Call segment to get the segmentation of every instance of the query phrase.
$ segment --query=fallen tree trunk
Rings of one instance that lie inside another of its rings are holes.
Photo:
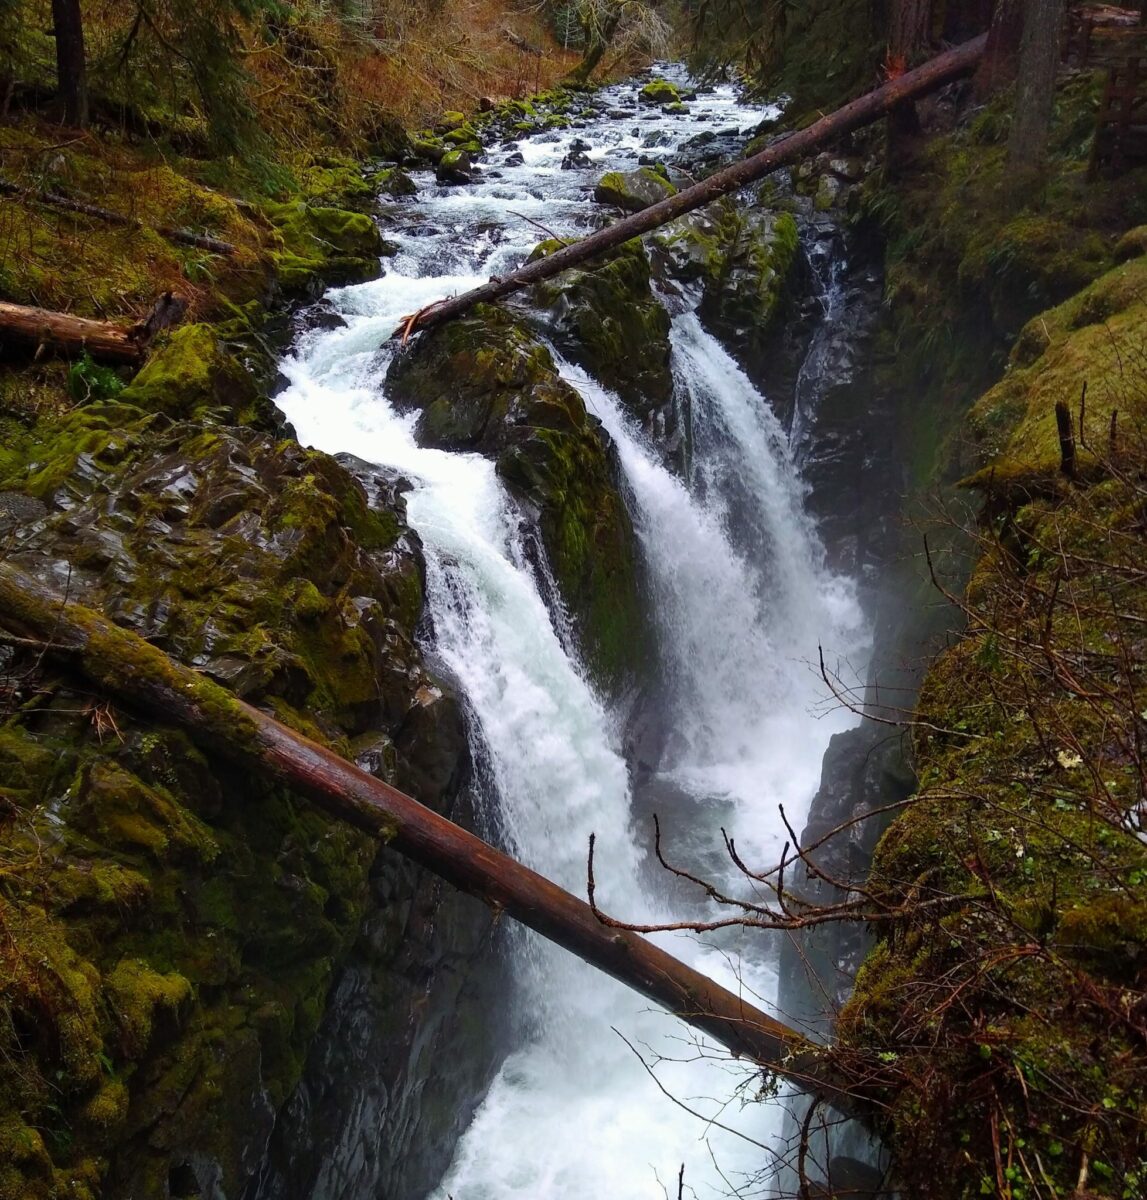
[[[13,341],[37,353],[44,351],[75,357],[88,353],[93,359],[120,364],[139,364],[144,350],[141,341],[132,328],[39,308],[23,306],[0,301],[0,353],[7,341]]]
[[[823,1053],[802,1036],[635,933],[602,925],[586,903],[476,837],[313,741],[308,740],[94,611],[62,599],[10,565],[0,563],[0,621],[16,634],[40,640],[49,654],[67,658],[99,685],[151,717],[180,724],[203,746],[275,778],[335,816],[386,840],[391,847],[468,893],[503,911],[669,1010],[738,1054],[747,1056],[843,1110],[864,1113],[864,1101],[851,1092]]]
[[[222,255],[234,255],[238,248],[232,243],[172,226],[150,226],[140,219],[98,206],[73,200],[57,193],[24,188],[7,180],[0,179],[0,193],[18,196],[45,206],[72,212],[123,227],[138,229],[152,228],[166,239]]]
[[[478,303],[492,302],[584,262],[755,181],[890,112],[903,102],[915,100],[974,70],[984,51],[986,33],[942,54],[853,101],[801,131],[778,139],[760,153],[727,167],[698,184],[500,278],[496,277],[471,291],[439,301],[410,316],[394,333],[406,340],[415,333],[456,318]]]

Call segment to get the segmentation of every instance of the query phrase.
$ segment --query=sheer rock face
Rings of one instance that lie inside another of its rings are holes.
[[[0,893],[6,943],[0,1042],[0,1196],[237,1194],[255,1172],[307,1057],[332,1053],[315,1034],[324,1013],[335,1025],[351,974],[376,980],[375,1004],[420,1052],[449,1035],[450,996],[411,986],[403,939],[417,927],[430,954],[436,953],[439,895],[412,868],[380,853],[377,843],[302,804],[278,786],[204,755],[187,738],[96,697],[69,672],[47,668],[36,653],[16,649],[2,660],[11,717],[0,733],[0,811],[7,854],[27,888]],[[468,755],[459,706],[449,689],[424,669],[413,635],[422,610],[421,558],[394,481],[352,471],[329,457],[250,429],[184,422],[125,403],[99,402],[78,408],[51,427],[12,483],[3,514],[10,560],[75,599],[92,605],[310,735],[342,747],[380,775],[442,811],[455,811],[467,779]],[[340,1102],[384,1084],[405,1108],[405,1133],[422,1119],[419,1095],[403,1082],[409,1061],[398,1051],[385,1066],[343,1058]],[[449,917],[458,943],[454,992],[488,921],[469,908]]]
[[[390,396],[399,407],[420,412],[416,433],[421,443],[446,449],[477,451],[495,460],[497,471],[515,496],[533,511],[550,570],[579,638],[586,663],[600,686],[618,695],[640,680],[646,665],[649,632],[641,602],[637,551],[632,526],[619,490],[619,474],[612,444],[596,419],[587,413],[581,396],[559,377],[549,352],[530,333],[499,310],[480,306],[474,313],[427,334],[391,365],[388,381]]]

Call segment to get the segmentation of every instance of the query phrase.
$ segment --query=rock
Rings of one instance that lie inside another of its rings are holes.
[[[662,113],[668,115],[688,115],[689,109],[684,103],[679,101],[672,103],[663,105],[661,109]]]
[[[546,313],[547,331],[561,350],[617,394],[642,427],[665,436],[671,423],[672,376],[670,372],[669,317],[652,292],[649,260],[640,241],[634,240],[584,269],[570,269],[554,280],[538,284],[531,295],[535,304]],[[551,251],[559,243],[545,242],[535,250],[534,257]]]
[[[677,189],[657,172],[646,166],[636,171],[623,172],[612,171],[603,176],[594,190],[594,199],[600,203],[618,206],[628,212],[637,212],[675,194]]]
[[[216,760],[179,733],[104,700],[64,668],[41,674],[32,659],[14,666],[45,707],[32,724],[15,712],[0,732],[0,762],[6,798],[18,787],[28,807],[6,831],[5,857],[37,891],[34,905],[14,894],[5,901],[6,955],[20,969],[5,976],[5,1010],[20,1027],[43,1033],[16,1043],[0,1028],[0,1082],[10,1137],[32,1146],[48,1122],[66,1122],[71,1136],[31,1160],[4,1163],[12,1195],[48,1195],[42,1173],[88,1171],[110,1195],[164,1195],[193,1188],[237,1196],[254,1175],[277,1114],[296,1085],[339,972],[350,958],[388,1001],[387,1016],[415,1043],[424,1027],[445,1038],[451,998],[426,1015],[427,988],[401,989],[401,954],[419,873],[379,860],[379,843],[287,794],[274,782]],[[12,482],[32,501],[6,542],[10,561],[187,662],[226,681],[310,736],[338,744],[349,737],[402,748],[377,760],[441,811],[466,773],[467,753],[456,702],[423,667],[414,634],[422,609],[422,564],[400,508],[372,508],[367,488],[330,457],[252,430],[178,419],[122,400],[89,402],[42,428],[36,459]],[[341,1074],[340,1087],[408,1093],[402,1059]],[[215,351],[203,327],[187,326],[180,355]],[[155,376],[137,380],[136,398],[171,404]],[[24,855],[50,837],[56,851],[26,872]],[[436,925],[437,891],[420,895],[425,926]],[[380,927],[367,945],[360,936],[367,907]],[[414,1102],[407,1115],[452,1127]],[[379,503],[391,495],[391,484],[366,481]]]
[[[260,205],[279,237],[280,247],[271,253],[280,290],[289,297],[315,298],[325,285],[358,282],[377,277],[380,272],[379,260],[384,249],[380,233],[373,219],[367,214],[297,201],[282,204],[265,201]]]
[[[482,453],[494,460],[502,480],[534,511],[549,565],[580,641],[585,662],[599,687],[618,696],[644,674],[648,633],[639,594],[635,537],[618,488],[618,474],[611,443],[574,389],[562,381],[546,348],[500,309],[480,305],[473,313],[429,332],[391,363],[387,389],[400,410],[419,412],[416,431],[420,444]]]
[[[464,150],[454,150],[446,152],[439,162],[436,169],[436,181],[440,184],[448,186],[463,185],[471,182],[473,177],[473,169],[469,153]]]
[[[377,173],[371,180],[378,194],[398,198],[407,197],[417,194],[418,189],[416,184],[406,172],[397,166]]]
[[[461,129],[468,124],[467,120],[464,114],[458,111],[444,112],[435,126],[435,133],[444,134]]]
[[[653,262],[658,271],[674,281],[699,283],[703,291],[699,314],[707,327],[733,345],[750,365],[765,356],[769,332],[781,313],[799,258],[799,231],[792,215],[754,208],[742,209],[730,200],[722,200],[673,222],[651,235]]]
[[[524,156],[520,151],[516,151],[508,155],[505,161],[505,166],[520,166],[524,165]]]
[[[655,79],[643,87],[638,94],[640,104],[660,106],[680,102],[680,95],[677,88],[667,80],[661,79]]]
[[[579,151],[572,151],[563,158],[561,165],[561,169],[566,170],[571,169],[588,167],[592,165],[592,161],[587,154]]]

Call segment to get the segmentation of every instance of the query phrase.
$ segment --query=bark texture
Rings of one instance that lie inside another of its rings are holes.
[[[138,364],[143,356],[141,340],[134,330],[115,324],[82,318],[63,313],[0,301],[0,357],[12,343],[26,351],[77,357],[87,353],[96,360],[120,364]]]
[[[1015,171],[1025,175],[1038,170],[1045,160],[1054,99],[1056,76],[1060,59],[1060,37],[1066,0],[1025,0],[1025,15],[1014,111],[1008,147],[1009,162]]]

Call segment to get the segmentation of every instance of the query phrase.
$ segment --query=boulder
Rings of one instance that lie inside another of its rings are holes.
[[[469,151],[456,149],[448,151],[444,154],[438,163],[436,170],[436,181],[440,184],[448,186],[464,185],[472,181],[473,175],[473,169]]]
[[[650,167],[644,167],[632,172],[611,171],[605,174],[595,188],[594,199],[599,203],[617,206],[629,212],[640,211],[675,194],[677,190],[666,178]]]
[[[543,311],[549,333],[562,352],[617,394],[640,425],[661,437],[670,433],[673,382],[670,370],[669,316],[652,292],[649,260],[640,241],[634,239],[607,256],[538,285],[532,291],[532,302]],[[561,244],[550,241],[535,248],[534,257],[545,255]]]
[[[800,259],[798,226],[792,214],[756,208],[741,208],[726,198],[669,224],[650,236],[654,266],[667,279],[699,285],[703,292],[698,314],[709,329],[740,349],[738,354],[750,363],[764,355],[768,337],[784,307]]]
[[[660,106],[680,102],[680,94],[677,88],[667,80],[661,79],[655,79],[643,87],[637,96],[641,104]]]

